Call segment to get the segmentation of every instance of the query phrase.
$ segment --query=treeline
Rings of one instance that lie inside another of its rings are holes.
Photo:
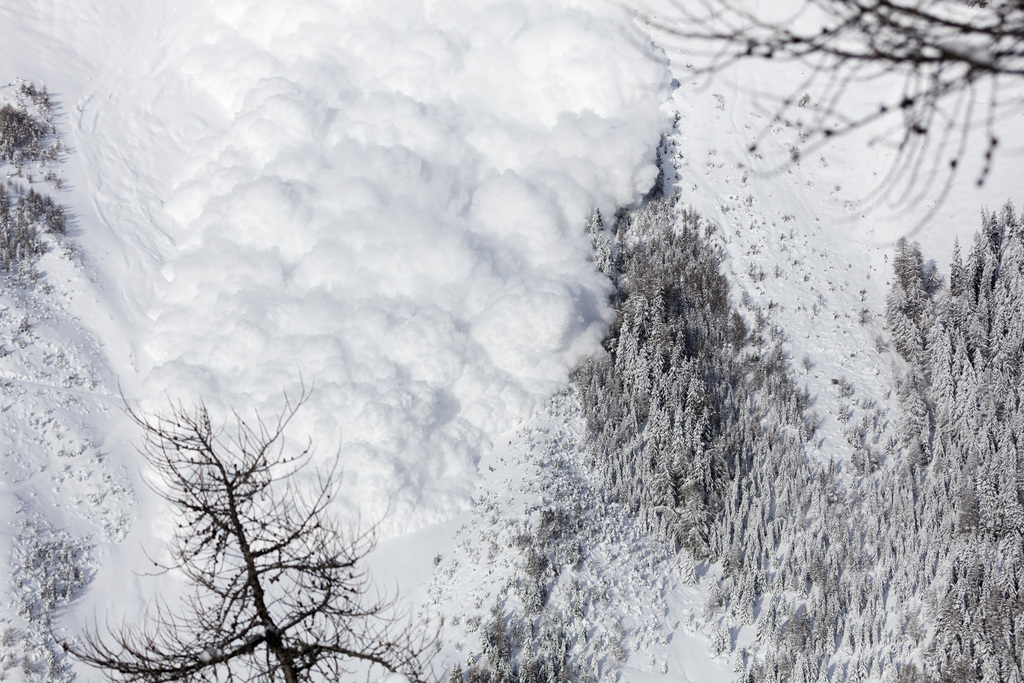
[[[57,242],[70,254],[72,245],[64,239],[70,222],[64,207],[48,193],[48,185],[58,190],[62,187],[59,164],[64,153],[53,118],[55,105],[46,89],[27,81],[0,87],[0,97],[7,101],[0,108],[0,190],[0,287],[14,310],[3,307],[3,328],[11,343],[24,352],[12,356],[0,345],[0,357],[7,358],[4,375],[43,378],[43,385],[70,387],[91,382],[89,363],[76,348],[61,348],[57,342],[35,336],[30,316],[51,318],[54,303],[51,286],[37,267],[39,256]],[[18,531],[10,547],[10,580],[5,592],[17,616],[0,622],[0,679],[69,683],[76,677],[67,655],[55,635],[55,619],[64,608],[79,596],[91,577],[90,540],[77,538],[52,526],[27,505],[21,506],[7,528]],[[17,409],[6,423],[36,432],[41,440],[45,424],[36,422],[35,409],[15,397],[24,394],[5,378],[4,390]],[[94,501],[93,512],[101,517],[107,516],[123,487],[104,474],[103,504]],[[30,445],[27,454],[44,453],[49,449],[68,458],[86,453],[85,446],[71,454],[59,434],[47,444]],[[77,471],[79,485],[100,477],[105,468],[67,461],[66,472]],[[14,469],[26,453],[7,453]]]
[[[865,508],[885,505],[839,485],[840,464],[808,457],[818,418],[809,411],[811,397],[789,378],[782,330],[746,298],[736,306],[720,269],[721,253],[713,244],[713,225],[668,198],[617,219],[613,241],[619,323],[606,343],[607,355],[584,362],[574,376],[587,416],[588,453],[593,467],[604,476],[609,496],[632,509],[648,528],[697,560],[722,563],[722,577],[712,585],[705,615],[713,624],[713,647],[721,653],[731,651],[740,681],[838,681],[899,669],[898,636],[886,631],[886,582],[875,577],[885,531],[878,525],[859,525]],[[865,405],[861,419],[851,422],[848,434],[865,469],[880,461],[881,413]],[[736,648],[736,638],[744,624],[756,628],[756,646]],[[835,380],[841,398],[850,398],[850,384]]]
[[[925,669],[931,678],[948,681],[1021,681],[1024,664],[1024,496],[1024,458],[1019,450],[1024,429],[1024,406],[1021,401],[1024,348],[1024,226],[1010,204],[999,213],[986,213],[965,262],[956,244],[946,288],[932,266],[923,262],[919,245],[901,241],[897,248],[894,284],[886,310],[895,345],[907,363],[898,391],[904,414],[902,437],[908,458],[908,482],[920,504],[899,535],[922,538],[908,560],[916,562],[920,581],[929,587],[928,601],[936,630],[926,652]]]
[[[17,91],[17,102],[7,103],[0,107],[0,160],[20,169],[24,163],[55,161],[59,158],[62,148],[57,137],[57,129],[52,120],[53,104],[46,87],[38,88],[34,83],[26,81],[21,83]]]
[[[907,362],[897,387],[902,413],[898,431],[890,428],[885,410],[858,396],[844,377],[833,379],[853,457],[841,460],[818,451],[811,438],[817,423],[808,395],[790,380],[780,331],[763,311],[730,300],[709,224],[666,199],[620,217],[610,238],[619,319],[602,357],[585,361],[573,378],[583,398],[590,463],[604,478],[610,498],[626,505],[650,529],[698,560],[721,563],[722,575],[711,587],[705,615],[713,622],[713,647],[731,654],[740,681],[843,681],[854,680],[1019,681],[1024,627],[1018,593],[1021,564],[1018,435],[1024,421],[1018,399],[1024,320],[1024,254],[1018,221],[1010,210],[987,217],[966,265],[954,260],[948,291],[914,245],[900,243],[887,313],[894,346]],[[755,644],[736,647],[741,627],[753,626]]]
[[[814,429],[803,417],[810,399],[787,379],[780,329],[769,327],[762,311],[750,313],[751,327],[730,303],[728,285],[720,270],[721,252],[708,241],[714,228],[689,209],[679,210],[673,200],[657,199],[642,209],[618,216],[614,234],[618,322],[606,343],[608,354],[583,361],[572,378],[583,400],[592,466],[604,475],[610,495],[638,515],[648,528],[701,559],[721,556],[729,543],[719,523],[730,502],[732,483],[749,475],[760,443],[772,443],[783,449]],[[758,391],[773,399],[754,406]],[[601,224],[600,214],[595,214],[590,225]]]
[[[898,243],[886,316],[894,347],[900,420],[892,426],[885,409],[860,396],[843,376],[833,380],[853,458],[820,452],[813,438],[818,422],[810,396],[789,378],[782,330],[747,299],[732,301],[711,224],[670,198],[618,215],[610,229],[596,213],[588,225],[599,266],[615,282],[618,319],[600,357],[584,360],[572,376],[586,422],[586,459],[603,481],[608,502],[624,505],[644,527],[681,552],[680,562],[718,564],[705,608],[715,650],[731,658],[739,681],[803,683],[857,681],[1021,681],[1024,664],[1024,500],[1024,464],[1018,446],[1024,423],[1021,370],[1024,363],[1024,226],[1011,207],[986,216],[965,262],[956,248],[947,286],[935,265],[924,262],[918,244]],[[509,659],[497,681],[515,681],[523,667]]]

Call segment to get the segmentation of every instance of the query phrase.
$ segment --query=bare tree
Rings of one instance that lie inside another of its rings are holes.
[[[796,60],[808,67],[806,81],[779,99],[778,119],[789,117],[807,89],[818,88],[821,93],[816,118],[804,126],[809,145],[883,119],[890,121],[900,153],[888,179],[900,179],[906,188],[923,185],[921,173],[944,172],[950,183],[966,154],[977,149],[984,162],[975,180],[982,185],[990,171],[993,155],[999,146],[997,123],[1020,108],[1024,69],[1024,4],[1017,0],[813,0],[754,3],[744,0],[673,0],[677,15],[670,20],[648,15],[649,23],[682,37],[708,61],[697,69],[708,74],[745,60]],[[853,83],[870,84],[879,98],[872,109],[856,109],[844,99]],[[983,138],[975,144],[975,132],[981,130]]]
[[[305,390],[297,402],[288,401],[276,421],[247,423],[237,414],[231,436],[215,428],[204,404],[188,409],[178,403],[166,415],[152,416],[129,409],[129,414],[146,434],[141,452],[162,481],[153,487],[181,514],[170,548],[170,561],[161,569],[179,572],[195,587],[178,612],[160,600],[141,626],[122,625],[105,638],[94,629],[86,632],[81,643],[68,646],[76,657],[106,670],[111,679],[152,683],[171,681],[272,681],[339,680],[357,661],[423,681],[425,653],[435,642],[399,617],[393,600],[375,590],[362,562],[375,545],[375,530],[345,531],[326,510],[336,485],[332,476],[319,473],[299,487],[294,476],[311,459],[311,445],[291,456],[284,447],[284,430],[308,396]]]

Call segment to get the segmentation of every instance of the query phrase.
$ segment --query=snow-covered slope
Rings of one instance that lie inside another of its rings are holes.
[[[728,661],[711,657],[707,625],[703,617],[704,596],[692,563],[684,562],[660,540],[642,531],[625,506],[608,502],[602,481],[587,469],[582,451],[584,423],[575,391],[562,392],[520,427],[507,433],[481,462],[481,478],[471,509],[435,531],[388,539],[377,552],[378,576],[394,575],[408,590],[407,597],[419,606],[418,618],[436,625],[443,621],[444,644],[434,661],[435,670],[445,675],[457,666],[467,673],[473,665],[493,665],[498,659],[486,644],[499,623],[519,642],[538,649],[538,659],[553,658],[564,647],[570,679],[613,680],[620,675],[631,681],[665,680],[728,681],[731,677]]]
[[[862,406],[879,406],[893,419],[891,363],[884,326],[885,299],[892,277],[891,254],[900,236],[921,242],[925,257],[945,266],[957,241],[969,245],[983,207],[995,211],[1019,192],[1016,154],[1010,151],[998,158],[983,187],[976,186],[984,156],[966,153],[952,187],[947,189],[945,166],[937,170],[926,162],[915,168],[918,178],[889,174],[901,156],[891,141],[889,120],[809,150],[803,148],[799,122],[812,123],[820,114],[828,81],[795,93],[809,72],[803,64],[749,60],[710,76],[694,74],[707,58],[661,27],[651,37],[666,50],[676,84],[670,107],[680,115],[679,133],[672,137],[673,153],[681,171],[675,181],[683,202],[719,223],[728,259],[727,269],[738,296],[744,293],[772,313],[772,319],[785,330],[793,377],[807,385],[816,399],[814,409],[824,417],[822,452],[834,456],[849,452],[844,423],[836,419],[846,410],[859,420]],[[644,14],[657,17],[659,26],[671,25],[687,2],[644,2]],[[879,101],[878,81],[865,88],[854,82],[844,97],[849,106],[871,108]],[[1012,151],[1022,142],[1019,121],[1001,121],[998,134]],[[853,386],[854,402],[840,398],[834,380],[845,378]],[[784,113],[790,124],[776,119],[782,101],[788,97],[803,104]],[[798,3],[773,5],[782,17]],[[802,152],[799,162],[791,162],[794,149]],[[897,91],[902,82],[894,78],[891,87]]]
[[[945,263],[955,237],[973,233],[981,206],[998,207],[1017,190],[1013,156],[999,158],[983,189],[974,188],[971,167],[934,212],[935,193],[908,207],[860,201],[883,181],[894,151],[865,143],[877,130],[842,139],[786,165],[800,131],[772,123],[773,94],[788,93],[798,74],[775,65],[746,65],[708,80],[692,77],[693,55],[668,32],[647,36],[631,10],[617,3],[562,1],[213,2],[84,0],[70,5],[38,1],[0,8],[0,36],[9,82],[20,76],[48,86],[57,104],[55,122],[70,150],[60,166],[64,189],[52,191],[73,215],[74,259],[53,248],[40,262],[43,284],[7,283],[0,293],[0,329],[9,353],[0,359],[4,459],[0,463],[0,572],[11,588],[0,608],[0,653],[9,676],[57,679],[62,666],[28,600],[58,565],[80,567],[84,575],[64,577],[77,601],[59,615],[71,633],[93,614],[139,614],[156,591],[175,592],[173,578],[139,578],[146,551],[160,553],[164,510],[143,485],[119,393],[153,411],[173,400],[203,398],[216,414],[280,408],[282,393],[312,387],[312,400],[293,425],[296,438],[313,437],[325,462],[339,453],[347,482],[336,513],[386,519],[376,569],[426,609],[458,619],[442,657],[445,666],[478,637],[465,624],[486,612],[521,558],[503,544],[485,563],[476,542],[504,542],[565,471],[545,472],[552,430],[572,442],[581,424],[536,411],[561,387],[576,360],[597,350],[611,320],[610,286],[593,265],[582,221],[596,206],[607,216],[642,197],[656,177],[655,148],[676,112],[681,118],[669,144],[682,172],[673,181],[686,202],[717,222],[735,298],[748,294],[784,330],[792,375],[809,388],[822,419],[817,454],[848,459],[847,423],[877,416],[879,438],[889,438],[896,411],[883,313],[893,241],[905,234],[923,242],[926,256]],[[592,585],[612,584],[620,633],[597,618],[598,630],[629,642],[623,674],[630,679],[728,680],[725,659],[713,659],[699,615],[704,597],[624,519],[594,559]],[[651,0],[641,9],[671,18],[676,2]],[[599,498],[573,460],[566,466],[586,494]],[[453,560],[471,556],[478,562],[453,571]]]
[[[86,2],[64,7],[39,2],[1,10],[0,32],[10,73],[47,85],[58,106],[57,124],[69,148],[60,199],[77,218],[70,236],[82,255],[77,263],[45,268],[57,297],[20,304],[24,310],[58,308],[49,340],[40,326],[15,375],[57,381],[30,369],[63,353],[56,372],[90,379],[83,406],[56,412],[70,398],[45,386],[18,387],[6,430],[15,444],[38,433],[41,445],[5,467],[6,551],[28,520],[70,535],[90,587],[62,621],[73,633],[90,614],[138,614],[157,590],[174,592],[173,579],[132,577],[147,564],[143,551],[161,553],[162,509],[143,486],[118,392],[156,411],[169,400],[205,400],[214,412],[273,410],[303,383],[313,388],[311,400],[294,425],[296,438],[313,436],[325,461],[339,452],[347,483],[337,513],[380,518],[391,533],[444,520],[467,506],[478,478],[476,464],[497,434],[514,425],[563,384],[574,359],[597,348],[609,320],[607,285],[592,267],[581,220],[597,205],[608,211],[645,193],[657,173],[653,156],[665,118],[668,71],[620,6],[568,2],[422,3],[202,3],[185,1],[145,4]],[[98,502],[55,513],[48,500],[65,494],[67,478],[83,479],[71,497],[91,494]],[[78,471],[62,472],[58,453],[71,447],[85,453]],[[41,653],[23,674],[46,677]],[[18,609],[13,593],[5,615]]]
[[[735,300],[748,299],[768,313],[770,322],[782,328],[790,373],[798,384],[807,385],[821,421],[808,454],[821,468],[837,463],[844,479],[852,476],[851,460],[857,449],[850,435],[858,431],[869,450],[888,454],[887,467],[898,468],[905,464],[894,448],[900,414],[896,399],[894,369],[903,370],[884,322],[885,299],[892,283],[892,250],[900,236],[921,241],[926,257],[945,264],[957,239],[966,244],[978,228],[981,207],[997,208],[1016,192],[1012,154],[1002,159],[981,189],[974,184],[982,158],[967,156],[950,194],[941,172],[909,186],[924,196],[911,201],[902,177],[886,178],[898,155],[890,145],[869,140],[886,132],[881,128],[868,129],[802,156],[800,164],[787,161],[801,141],[799,127],[771,122],[780,97],[793,95],[791,84],[800,82],[798,66],[745,65],[710,78],[693,76],[694,56],[668,32],[657,32],[653,39],[667,50],[672,73],[679,84],[667,109],[679,113],[678,132],[670,137],[665,167],[684,201],[721,225],[716,238],[723,247]],[[441,580],[469,587],[480,581],[470,574],[488,568],[484,586],[513,585],[518,580],[513,561],[482,560],[477,545],[461,551],[454,549],[463,578]],[[728,666],[716,674],[708,662],[727,663],[706,643],[700,652],[671,651],[665,666],[670,671],[701,671],[693,681],[733,677]],[[696,616],[693,607],[708,597],[706,593],[688,606],[670,605],[665,617],[678,639],[686,635],[681,625]],[[639,643],[630,663],[659,661],[662,651],[653,643]],[[506,501],[507,483],[484,481],[480,499]],[[491,502],[483,508],[500,530],[511,505]],[[457,625],[455,639],[476,652],[485,636],[461,632]],[[752,629],[739,630],[737,647],[754,646]],[[875,93],[865,89],[851,95],[868,106],[875,101]],[[820,106],[810,89],[805,104],[809,119]],[[663,20],[674,8],[670,2],[651,9]],[[480,591],[489,599],[508,605],[500,590]],[[1020,136],[1009,121],[999,133],[1009,140]],[[511,515],[519,524],[528,524],[528,514]],[[704,623],[703,638],[713,636],[713,628]],[[630,681],[640,676],[636,669],[627,669]],[[516,453],[521,457],[531,449],[522,444]],[[627,598],[618,605],[644,604]],[[662,576],[656,567],[644,577]],[[686,589],[676,587],[671,594],[686,594]],[[749,149],[753,141],[759,141],[756,154]],[[660,608],[648,618],[661,619]],[[714,576],[701,583],[707,590]],[[489,534],[495,530],[477,522]],[[672,175],[672,161],[680,172]]]

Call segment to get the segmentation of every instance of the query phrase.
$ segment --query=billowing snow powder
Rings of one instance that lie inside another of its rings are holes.
[[[157,196],[140,198],[151,225],[124,224],[125,239],[156,243],[161,280],[153,293],[133,293],[147,317],[139,354],[144,406],[156,410],[169,398],[189,401],[201,396],[220,415],[229,407],[274,413],[284,392],[297,396],[301,377],[314,391],[291,434],[314,439],[321,463],[339,454],[344,474],[343,504],[374,520],[390,509],[386,530],[404,531],[448,516],[468,503],[480,450],[557,388],[578,356],[597,350],[609,320],[608,285],[594,268],[581,221],[597,206],[606,212],[634,200],[651,186],[669,79],[665,65],[622,8],[610,2],[418,0],[251,2],[230,0],[199,8],[166,30],[159,60],[131,77],[138,80],[124,104],[97,115],[97,127],[135,126],[161,154],[138,155]],[[124,123],[128,111],[142,123]]]

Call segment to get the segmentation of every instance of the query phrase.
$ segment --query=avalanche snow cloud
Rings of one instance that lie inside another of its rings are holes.
[[[144,405],[200,396],[221,415],[228,406],[271,413],[281,405],[282,390],[298,395],[300,378],[315,388],[292,433],[313,437],[322,462],[340,452],[346,504],[375,519],[390,506],[389,532],[407,530],[448,516],[468,503],[480,450],[563,383],[575,358],[597,350],[610,316],[607,285],[593,267],[581,220],[596,206],[606,211],[637,199],[656,179],[655,150],[665,121],[659,105],[669,96],[666,66],[620,5],[591,1],[383,0],[379,1],[218,2],[203,6],[169,27],[152,73],[138,73],[125,109],[145,112],[141,125],[98,118],[96,126],[135,126],[165,150],[148,175],[162,182],[143,214],[168,238],[160,250],[157,289],[136,296],[149,321],[140,341]]]

